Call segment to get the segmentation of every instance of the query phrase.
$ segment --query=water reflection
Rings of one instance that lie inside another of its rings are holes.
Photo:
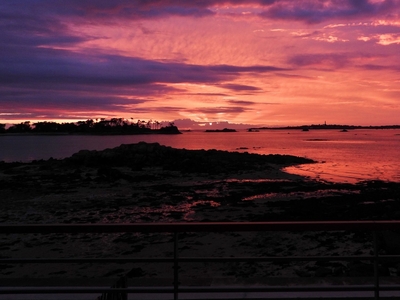
[[[228,178],[230,179],[226,179],[225,182],[230,183],[260,183],[277,182],[289,182],[292,180],[286,179],[246,179]]]
[[[356,194],[361,193],[358,191],[353,191],[345,189],[326,189],[322,190],[318,190],[309,192],[297,191],[299,192],[279,193],[269,193],[251,196],[243,199],[245,201],[266,201],[270,202],[283,201],[287,201],[297,199],[302,200],[312,198],[319,198],[333,196]]]
[[[323,162],[310,165],[311,164],[304,165],[292,166],[284,168],[283,171],[293,174],[295,174],[322,181],[329,182],[353,183],[352,184],[365,180],[376,180],[400,182],[400,170],[396,164],[384,164],[377,162],[370,161],[363,164],[359,163],[347,163],[343,162],[339,163],[327,162]]]
[[[155,142],[176,148],[195,149],[213,149],[264,154],[287,154],[310,158],[319,162],[325,161],[327,163],[287,168],[286,171],[301,175],[305,175],[322,180],[353,183],[362,180],[378,179],[383,180],[400,181],[400,130],[383,130],[362,129],[344,133],[333,130],[311,130],[307,132],[278,130],[261,130],[257,134],[239,131],[235,133],[213,135],[211,139],[208,133],[194,131],[175,136],[153,135],[111,136],[1,136],[0,161],[25,161],[33,159],[63,158],[83,149],[94,149],[99,150],[115,147],[121,144],[137,143],[141,141],[148,142]]]

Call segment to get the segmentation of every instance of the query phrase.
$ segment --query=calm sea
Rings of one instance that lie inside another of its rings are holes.
[[[185,132],[181,135],[140,135],[118,136],[85,136],[79,135],[57,136],[10,136],[0,135],[0,161],[28,161],[36,159],[65,158],[82,149],[97,150],[115,147],[121,144],[136,143],[141,141],[148,142],[157,142],[161,144],[177,148],[196,149],[214,149],[265,154],[287,154],[305,157],[318,161],[317,164],[299,166],[287,168],[286,171],[328,181],[353,183],[358,181],[375,179],[400,182],[400,130],[362,130],[343,132],[336,130],[311,130],[307,132],[292,130],[268,130],[257,132],[250,132],[242,131],[230,133]]]

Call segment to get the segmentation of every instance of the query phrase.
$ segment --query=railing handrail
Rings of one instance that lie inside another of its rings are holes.
[[[6,234],[13,233],[107,233],[130,232],[142,232],[146,233],[153,232],[195,232],[258,231],[340,231],[344,230],[355,231],[363,230],[368,231],[400,230],[400,221],[396,220],[383,220],[371,221],[368,220],[364,221],[293,221],[271,222],[189,222],[167,223],[147,223],[109,224],[0,224],[0,233]]]
[[[167,260],[173,263],[174,276],[173,287],[167,290],[174,293],[174,299],[178,300],[178,294],[187,290],[179,286],[178,263],[185,261],[211,261],[216,258],[196,258],[178,257],[178,236],[180,232],[219,232],[272,231],[366,231],[373,232],[373,255],[364,258],[373,261],[374,269],[374,285],[367,285],[359,287],[349,286],[317,287],[295,287],[294,290],[357,290],[374,291],[374,298],[379,300],[379,291],[384,290],[400,290],[400,286],[381,286],[379,282],[378,262],[381,258],[378,252],[377,239],[377,231],[400,230],[400,221],[394,220],[365,220],[361,221],[292,221],[270,222],[189,222],[167,223],[140,223],[118,224],[0,224],[0,234],[53,233],[123,233],[133,232],[148,233],[174,233],[174,246],[173,257]],[[79,289],[70,288],[51,289],[47,288],[32,289],[28,287],[17,289],[0,288],[0,294],[33,293],[69,293],[73,291],[89,292],[93,291],[111,293],[120,293],[119,288]],[[40,259],[22,258],[24,259],[9,259],[9,262],[20,263],[39,262]],[[263,287],[259,290],[272,291],[289,291],[294,289],[286,287]],[[123,288],[123,294],[131,292],[144,292],[146,291],[132,288]],[[286,257],[286,260],[308,260],[312,257]],[[204,292],[204,289],[189,288],[187,292]],[[340,255],[333,257],[320,257],[324,260],[340,259]],[[274,260],[277,258],[264,257],[257,260]],[[231,258],[232,261],[245,260],[249,258]],[[246,291],[254,291],[259,288],[245,288]],[[207,291],[219,291],[219,288],[212,288]],[[59,261],[49,259],[47,262],[54,262]],[[161,258],[153,258],[155,262]],[[8,259],[2,259],[4,263]],[[41,261],[46,262],[46,258]],[[77,261],[82,260],[78,257]]]

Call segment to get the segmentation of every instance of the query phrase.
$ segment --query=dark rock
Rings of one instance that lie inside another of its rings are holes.
[[[175,149],[170,147],[162,146],[157,143],[147,143],[141,142],[137,144],[123,144],[116,148],[99,151],[93,151],[83,150],[74,154],[69,158],[63,160],[63,162],[69,164],[104,167],[129,166],[134,170],[140,170],[145,167],[151,167],[158,166],[168,170],[178,170],[188,173],[196,172],[213,174],[235,172],[246,170],[257,170],[270,168],[270,164],[285,166],[303,163],[312,163],[312,160],[288,155],[263,155],[223,151],[213,149],[209,150],[195,150]]]

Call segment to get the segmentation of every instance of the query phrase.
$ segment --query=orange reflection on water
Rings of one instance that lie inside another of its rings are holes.
[[[299,199],[303,200],[310,198],[316,198],[332,196],[347,194],[352,194],[359,193],[359,191],[353,191],[342,189],[326,189],[324,190],[320,190],[309,192],[304,192],[298,191],[300,192],[280,193],[269,193],[256,195],[243,198],[244,201],[267,201],[271,202],[280,201]]]
[[[360,181],[369,180],[396,181],[400,181],[399,171],[393,166],[387,165],[383,165],[379,163],[371,162],[364,164],[359,164],[333,163],[323,162],[321,163],[309,164],[287,167],[283,169],[286,172],[322,181],[338,183],[349,183],[353,184]]]

